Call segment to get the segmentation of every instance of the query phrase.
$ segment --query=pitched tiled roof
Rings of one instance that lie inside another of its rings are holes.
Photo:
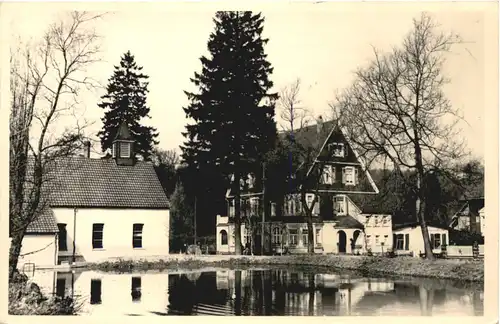
[[[83,157],[73,157],[60,164],[53,172],[55,180],[51,182],[52,188],[49,203],[51,207],[82,207],[105,208],[142,208],[146,209],[153,208],[169,208],[169,202],[165,194],[152,164],[139,161],[134,166],[118,166],[113,159],[91,159]]]
[[[319,125],[317,124],[311,125],[300,129],[293,132],[294,139],[303,147],[311,147],[316,148],[319,150],[325,141],[335,125],[333,121],[326,121]],[[290,131],[279,132],[279,137],[281,140],[290,139]]]
[[[54,216],[52,209],[47,206],[36,218],[33,222],[29,224],[27,229],[27,233],[46,233],[48,234],[53,233],[57,233],[58,231],[57,223]]]

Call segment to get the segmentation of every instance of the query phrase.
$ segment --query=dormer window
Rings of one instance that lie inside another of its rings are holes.
[[[112,148],[112,155],[118,165],[129,166],[134,165],[135,161],[135,155],[133,151],[134,147],[134,141],[126,123],[124,121],[120,126],[116,135],[113,141]]]
[[[120,145],[120,157],[123,158],[129,158],[130,156],[130,151],[131,151],[130,147],[130,143],[125,142],[121,142]]]
[[[329,152],[335,157],[344,157],[345,155],[344,144],[342,143],[329,143],[328,146]]]

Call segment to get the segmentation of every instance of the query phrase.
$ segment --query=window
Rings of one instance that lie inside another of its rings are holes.
[[[91,281],[90,294],[90,304],[101,304],[101,298],[102,284],[100,279],[92,279]]]
[[[404,250],[408,251],[409,249],[409,243],[410,239],[409,234],[393,234],[393,238],[394,242],[393,243],[396,250]]]
[[[302,210],[301,202],[300,198],[301,199],[299,195],[296,195],[294,198],[294,213],[292,214],[298,215],[296,214],[301,214]]]
[[[388,235],[384,235],[384,237],[383,244],[386,245],[387,245],[388,241]]]
[[[131,286],[131,291],[132,301],[140,301],[142,293],[141,292],[141,277],[132,277]]]
[[[276,216],[276,203],[272,202],[271,204],[270,211],[270,215],[272,216]]]
[[[441,234],[432,234],[430,235],[431,241],[431,245],[433,249],[436,249],[441,247]]]
[[[290,229],[289,232],[289,243],[292,247],[293,246],[297,245],[298,241],[298,230],[296,229]]]
[[[116,143],[113,143],[112,146],[112,157],[115,158],[116,158]]]
[[[277,227],[273,229],[273,235],[272,240],[273,244],[281,244],[281,232],[280,228],[277,228]]]
[[[234,217],[235,213],[235,211],[234,200],[232,199],[233,200],[229,200],[228,203],[229,213],[229,217]]]
[[[379,224],[379,217],[378,216],[374,216],[374,226],[378,226]]]
[[[228,243],[228,235],[226,231],[225,230],[221,230],[220,232],[221,240],[221,245],[227,245]]]
[[[371,217],[372,216],[366,216],[365,221],[365,226],[369,225]]]
[[[323,172],[322,179],[323,184],[331,184],[335,182],[335,167],[334,167],[330,165],[326,165],[324,168]]]
[[[345,156],[344,151],[344,144],[342,143],[332,143],[328,145],[329,150],[334,157],[343,157]]]
[[[366,238],[366,244],[368,247],[371,246],[371,235],[367,235]]]
[[[57,225],[59,230],[58,243],[59,252],[60,251],[67,251],[67,237],[66,224],[58,223]]]
[[[142,248],[142,244],[143,228],[143,224],[133,224],[133,248]]]
[[[356,184],[355,177],[356,173],[357,173],[355,168],[353,167],[344,167],[343,170],[343,183],[347,185],[354,185]]]
[[[129,158],[131,153],[130,146],[132,144],[128,143],[120,143],[120,157],[123,158]]]
[[[302,229],[302,242],[303,246],[307,246],[308,244],[308,230],[306,229]]]
[[[388,225],[389,220],[389,216],[385,216],[384,218],[383,216],[383,225],[386,226]]]
[[[64,278],[58,278],[56,284],[56,296],[63,298],[65,297],[66,279]]]
[[[343,196],[338,196],[334,197],[334,212],[338,215],[344,215],[345,213],[345,197]]]
[[[375,238],[375,244],[376,246],[380,245],[379,235],[376,235]]]
[[[306,194],[306,200],[308,208],[310,208],[312,205],[314,201],[314,194]]]
[[[322,245],[321,234],[321,229],[316,229],[315,233],[316,235],[315,234],[316,244],[317,246],[321,246]]]
[[[103,228],[104,224],[93,224],[92,241],[92,245],[93,249],[102,249],[103,247]]]
[[[251,174],[248,174],[247,180],[248,188],[251,189],[255,188],[256,182],[256,176],[255,178],[254,174],[250,173]]]
[[[258,214],[259,216],[259,198],[255,198],[255,197],[250,199],[250,205],[251,215],[257,216]]]
[[[447,240],[447,235],[443,233],[442,236],[441,244],[442,243],[444,245],[448,245]]]

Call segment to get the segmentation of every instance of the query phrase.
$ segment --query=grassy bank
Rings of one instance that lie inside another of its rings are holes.
[[[32,282],[29,282],[26,275],[17,273],[14,279],[9,284],[9,304],[8,311],[10,315],[74,315],[77,310],[75,306],[74,301],[70,298],[48,297],[44,296],[40,290],[39,286]]]
[[[254,266],[292,267],[299,270],[315,270],[325,272],[337,271],[341,269],[356,271],[364,275],[381,276],[393,275],[400,276],[422,277],[440,279],[447,279],[470,282],[484,282],[484,261],[478,261],[439,260],[431,261],[406,257],[389,258],[385,257],[314,255],[294,255],[292,256],[266,257],[236,256],[201,256],[169,257],[152,261],[144,260],[121,260],[99,263],[90,265],[90,269],[105,271],[114,271],[123,272],[136,270],[189,269],[197,269],[205,267],[238,268],[246,268]]]

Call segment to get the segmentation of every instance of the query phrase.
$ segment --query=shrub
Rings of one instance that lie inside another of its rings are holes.
[[[27,276],[18,272],[17,272],[9,283],[9,305],[8,310],[10,315],[73,315],[77,313],[79,307],[71,297],[62,298],[54,296],[48,298],[43,295],[38,285],[32,282],[29,282]]]

